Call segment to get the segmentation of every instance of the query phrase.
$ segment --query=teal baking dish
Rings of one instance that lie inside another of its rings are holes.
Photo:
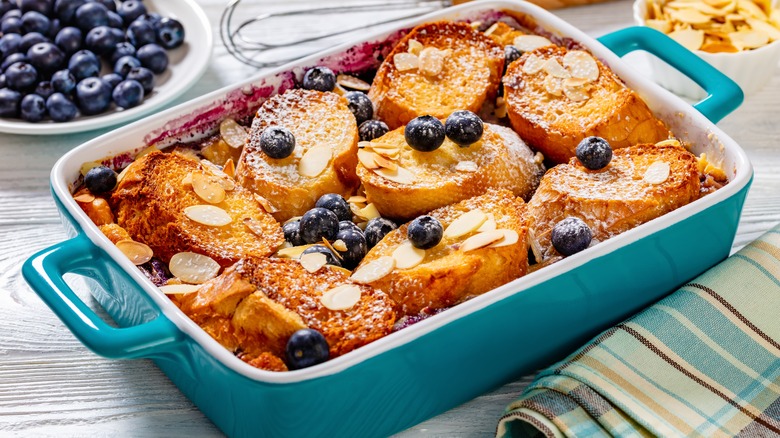
[[[51,190],[71,239],[37,253],[24,264],[22,273],[31,286],[87,347],[109,358],[151,358],[181,390],[227,435],[238,437],[260,436],[355,437],[384,436],[415,424],[564,356],[596,333],[643,308],[728,255],[752,176],[751,164],[737,144],[713,124],[740,105],[743,93],[733,82],[664,36],[646,28],[626,29],[595,40],[538,7],[519,1],[473,2],[414,19],[397,27],[301,60],[173,108],[85,143],[59,159],[51,174]],[[720,190],[664,216],[331,361],[303,370],[275,373],[253,368],[232,355],[192,322],[105,238],[72,199],[71,190],[82,163],[112,157],[119,161],[150,144],[162,146],[181,140],[190,140],[211,133],[225,116],[248,116],[264,99],[293,85],[307,67],[323,63],[340,72],[361,72],[375,67],[394,42],[414,24],[438,19],[491,20],[522,13],[535,19],[539,30],[561,41],[577,41],[609,65],[683,139],[694,145],[694,153],[704,153],[727,172],[730,182]],[[631,50],[648,50],[671,63],[708,90],[708,97],[693,107],[652,83],[618,58]],[[107,325],[84,304],[66,284],[62,275],[70,272],[90,277],[100,284],[92,293],[118,326]]]

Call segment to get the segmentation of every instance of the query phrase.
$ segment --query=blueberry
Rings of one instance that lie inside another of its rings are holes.
[[[121,30],[108,27],[109,26],[98,26],[88,31],[85,40],[85,47],[98,55],[107,55],[114,51],[117,44],[123,41],[124,35]]]
[[[22,15],[22,11],[17,8],[14,8],[4,13],[1,19],[12,18],[18,18],[20,19]]]
[[[513,45],[507,45],[504,50],[505,54],[505,68],[509,66],[513,62],[518,59],[522,56],[522,52]]]
[[[310,247],[303,251],[302,255],[306,254],[315,253],[323,253],[326,257],[326,264],[341,267],[342,265],[341,263],[331,250],[325,246],[321,244],[317,244]]]
[[[51,82],[53,88],[55,92],[62,93],[66,95],[70,95],[76,87],[76,79],[70,70],[65,69],[56,72],[52,75]]]
[[[272,126],[265,129],[262,133],[260,139],[260,147],[263,152],[271,158],[282,159],[291,155],[295,146],[295,140],[294,136],[290,130],[284,127],[278,126]]]
[[[610,162],[612,158],[612,149],[608,142],[603,138],[592,136],[584,139],[577,145],[575,152],[577,159],[581,162],[583,166],[590,170],[598,170],[607,166]]]
[[[134,107],[142,103],[144,96],[144,91],[142,85],[138,82],[134,80],[126,80],[119,83],[113,90],[112,94],[113,100],[117,106],[125,109]]]
[[[22,62],[29,63],[29,58],[27,58],[26,54],[20,53],[14,53],[5,58],[5,59],[0,66],[0,70],[5,71],[11,65],[18,62]]]
[[[152,24],[153,27],[157,28],[163,17],[159,14],[157,13],[151,12],[138,17],[136,20],[142,19]]]
[[[378,243],[390,232],[397,228],[396,224],[389,220],[384,218],[379,217],[370,220],[367,225],[364,232],[369,249],[373,247]]]
[[[9,33],[11,34],[6,34],[0,37],[0,55],[4,58],[12,54],[16,53],[20,51],[19,47],[21,43],[22,37],[21,35],[13,33]]]
[[[351,229],[347,229],[338,232],[336,239],[343,241],[346,246],[347,250],[343,251],[337,250],[342,258],[342,262],[343,266],[349,269],[356,267],[365,256],[368,250],[366,238],[362,232]]]
[[[50,81],[42,81],[35,87],[34,93],[46,99],[54,93],[55,91]]]
[[[141,47],[137,50],[137,57],[143,66],[149,69],[153,72],[159,74],[165,71],[168,66],[169,60],[165,49],[156,44],[148,44]]]
[[[415,218],[409,225],[407,229],[407,237],[414,247],[422,249],[429,249],[434,247],[441,241],[443,234],[443,227],[439,220],[431,216],[425,215]]]
[[[65,27],[59,31],[54,40],[57,45],[67,54],[71,54],[81,49],[83,44],[83,34],[80,29],[73,27]]]
[[[155,80],[154,75],[151,70],[144,67],[138,67],[130,70],[126,77],[129,81],[130,79],[138,81],[143,86],[145,95],[149,95],[153,91],[155,84]]]
[[[116,2],[113,0],[92,0],[100,3],[104,5],[109,11],[116,12],[117,10]]]
[[[141,1],[133,0],[122,1],[117,9],[117,13],[121,16],[125,24],[129,25],[131,23],[140,16],[144,15],[147,11],[145,6]]]
[[[51,14],[53,0],[19,0],[18,3],[20,11],[24,13],[31,11],[35,11],[45,15]]]
[[[94,53],[88,50],[80,50],[72,55],[68,64],[68,68],[75,78],[78,81],[88,77],[96,76],[101,68],[100,60],[98,58]]]
[[[62,27],[62,25],[60,20],[55,18],[56,19],[51,20],[51,25],[49,31],[46,35],[47,37],[52,38],[53,38],[58,34]]]
[[[112,63],[114,63],[123,56],[136,56],[136,49],[133,45],[128,42],[119,42],[116,46],[111,54],[110,59]]]
[[[124,29],[124,21],[118,13],[109,10],[107,14],[108,22],[107,26],[112,28],[119,29]]]
[[[137,47],[141,47],[147,44],[156,43],[156,32],[152,24],[142,18],[138,18],[129,25],[126,32],[126,39],[132,44]]]
[[[302,239],[300,233],[300,220],[296,220],[284,224],[283,229],[285,240],[294,246],[304,245],[305,243]]]
[[[0,16],[1,16],[11,10],[14,10],[18,8],[18,6],[15,0],[0,0]]]
[[[0,74],[0,89],[8,87],[7,86],[7,82],[5,74]]]
[[[349,91],[344,96],[348,102],[348,107],[355,117],[358,125],[359,125],[373,117],[373,104],[366,94],[359,91]]]
[[[134,57],[130,56],[123,56],[117,60],[114,66],[113,72],[125,78],[131,69],[141,67],[141,61]]]
[[[87,189],[94,194],[103,194],[111,192],[115,187],[117,183],[117,173],[111,169],[105,166],[96,166],[88,171],[84,178],[84,182]]]
[[[18,92],[5,87],[0,90],[0,117],[17,117],[19,112],[19,105],[22,98],[21,94]]]
[[[56,0],[54,4],[54,12],[57,18],[58,18],[64,23],[68,24],[73,22],[75,17],[76,10],[81,6],[88,2],[85,0]]]
[[[286,352],[287,364],[290,369],[295,370],[309,367],[327,361],[329,357],[329,346],[324,336],[319,332],[313,329],[307,328],[294,332],[286,344]]]
[[[27,54],[30,48],[37,44],[51,41],[45,36],[37,32],[32,32],[23,36],[19,47],[19,52]]]
[[[340,221],[350,221],[352,217],[351,211],[347,202],[341,195],[334,193],[330,193],[321,196],[315,203],[315,207],[327,209],[335,213],[339,220]]]
[[[30,63],[39,71],[46,75],[50,74],[62,68],[65,61],[65,55],[55,44],[47,42],[39,43],[33,46],[28,50],[27,55],[30,60]]]
[[[14,33],[18,34],[22,34],[22,23],[21,18],[13,16],[5,18],[0,23],[0,31],[4,34]]]
[[[338,231],[338,218],[336,214],[328,209],[315,207],[306,212],[301,219],[300,228],[301,237],[307,243],[314,243],[319,242],[324,238],[330,241],[334,241]]]
[[[362,234],[364,234],[362,230],[353,222],[350,220],[343,220],[339,222],[339,232],[341,232],[345,230],[353,230]]]
[[[107,110],[111,104],[112,92],[111,88],[105,83],[97,77],[91,77],[81,80],[76,87],[76,100],[82,113],[88,115],[98,114]]]
[[[324,92],[331,91],[334,89],[336,82],[336,76],[332,70],[323,66],[315,66],[307,71],[304,76],[302,85],[304,89],[316,90]]]
[[[446,136],[452,141],[462,147],[468,146],[476,142],[482,137],[484,128],[482,120],[473,112],[466,110],[454,111],[446,120],[445,125]]]
[[[592,238],[592,232],[586,223],[580,219],[575,217],[569,217],[557,223],[553,228],[551,235],[551,241],[554,248],[561,254],[565,256],[569,256],[585,249],[590,245]]]
[[[386,134],[389,130],[388,126],[384,122],[377,120],[367,120],[359,125],[359,133],[360,141],[370,141],[374,139],[378,138]]]
[[[31,122],[38,122],[44,119],[46,114],[46,110],[45,99],[39,95],[35,94],[28,94],[21,100],[20,109],[20,115],[22,119]]]
[[[78,110],[75,104],[62,93],[56,92],[49,97],[46,102],[46,107],[50,118],[56,122],[66,122],[71,120],[76,117]]]
[[[410,121],[405,128],[404,135],[406,141],[413,149],[424,152],[429,152],[438,149],[443,143],[445,136],[445,127],[439,120],[434,117],[429,115],[425,115],[416,118]]]
[[[125,81],[123,77],[115,73],[110,73],[105,75],[101,76],[101,80],[102,80],[113,90],[120,82]]]
[[[48,34],[51,27],[51,20],[45,15],[36,11],[30,11],[23,14],[21,18],[22,24],[22,32],[26,34],[30,32],[38,32],[42,34]]]
[[[102,4],[95,2],[89,2],[77,7],[75,14],[75,24],[81,29],[86,32],[98,26],[108,26],[108,9]]]
[[[31,64],[22,62],[17,62],[8,67],[8,68],[5,72],[6,77],[9,88],[19,91],[24,91],[34,86],[37,82],[38,76],[38,72]]]

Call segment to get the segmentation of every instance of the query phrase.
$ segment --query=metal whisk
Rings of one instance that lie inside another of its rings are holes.
[[[338,38],[357,31],[413,17],[452,5],[453,0],[386,0],[382,2],[345,4],[305,9],[286,10],[264,13],[234,24],[234,18],[242,0],[231,0],[223,11],[220,21],[220,30],[221,38],[229,53],[243,63],[260,68],[279,65],[293,60],[322,49],[324,44],[335,44]],[[333,29],[333,25],[346,23],[366,23],[346,28]],[[319,27],[325,29],[317,34],[310,29]],[[342,16],[337,20],[326,20],[328,16]],[[308,20],[303,26],[300,20]],[[349,21],[343,17],[349,14]]]

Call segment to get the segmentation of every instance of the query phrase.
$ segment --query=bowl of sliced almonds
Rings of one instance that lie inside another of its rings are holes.
[[[747,95],[757,92],[768,82],[776,71],[780,55],[780,10],[773,5],[771,0],[637,0],[634,4],[634,17],[637,23],[663,32],[736,81]],[[699,86],[659,59],[651,56],[652,75],[655,81],[676,94],[696,99],[702,99],[706,94]]]

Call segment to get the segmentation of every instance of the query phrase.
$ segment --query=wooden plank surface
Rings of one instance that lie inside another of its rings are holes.
[[[34,252],[64,239],[65,235],[48,190],[48,173],[57,158],[75,146],[97,135],[100,131],[82,134],[45,137],[31,137],[0,134],[0,240],[3,244],[0,254],[0,436],[212,437],[222,435],[167,379],[149,360],[117,361],[100,358],[83,347],[25,284],[20,275],[21,263]],[[743,246],[780,220],[780,105],[780,75],[775,74],[773,80],[762,92],[748,98],[742,107],[719,125],[746,149],[755,167],[756,175],[739,227],[734,248]],[[516,397],[530,380],[527,376],[401,433],[398,437],[484,437],[493,435],[497,420],[506,405]],[[561,10],[555,12],[588,33],[597,36],[631,25],[631,3],[626,0]],[[177,102],[181,102],[244,78],[255,71],[233,60],[218,40],[209,69],[201,80]],[[220,0],[199,0],[216,28],[224,2]],[[256,1],[246,6],[256,12],[267,10],[269,3]],[[83,281],[73,277],[70,283],[83,292]],[[632,58],[639,68],[644,68],[642,60]]]

